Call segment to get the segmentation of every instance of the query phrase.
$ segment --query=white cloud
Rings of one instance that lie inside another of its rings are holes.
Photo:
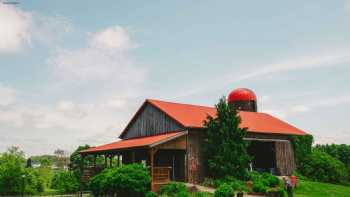
[[[113,98],[107,101],[107,106],[115,109],[121,109],[125,107],[126,105],[126,101],[123,99],[117,98]]]
[[[345,50],[341,51],[330,52],[326,54],[322,54],[315,56],[311,56],[293,59],[290,59],[273,64],[259,66],[255,66],[255,70],[247,74],[238,76],[237,80],[244,80],[259,77],[276,73],[284,72],[288,71],[297,70],[307,69],[319,67],[327,67],[336,66],[341,63],[350,62],[350,50]]]
[[[68,19],[60,15],[50,16],[46,16],[35,13],[32,14],[32,16],[33,20],[31,28],[31,32],[32,40],[37,41],[51,48],[56,48],[61,38],[68,33],[73,32],[74,28],[75,29]]]
[[[77,105],[71,101],[60,101],[57,105],[57,110],[65,115],[69,117],[77,118],[81,118],[85,116],[86,114],[86,112],[84,112],[83,107]]]
[[[63,17],[58,15],[54,16],[46,16],[35,13],[36,12],[25,11],[17,7],[10,5],[0,4],[0,53],[14,53],[20,51],[26,47],[31,45],[37,42],[42,43],[49,47],[56,47],[56,43],[62,35],[73,30],[73,26],[67,19]]]
[[[25,45],[29,44],[31,40],[30,29],[32,21],[31,14],[23,11],[10,5],[5,5],[0,3],[0,42],[0,53],[9,53],[16,52],[22,49]]]
[[[124,55],[111,53],[93,48],[82,48],[84,49],[72,50],[67,50],[59,51],[54,57],[49,60],[49,64],[53,65],[56,76],[63,79],[67,80],[71,80],[78,81],[83,83],[89,80],[109,80],[112,78],[121,78],[125,77],[134,70],[129,66],[129,61]]]
[[[52,65],[55,73],[61,79],[83,83],[89,82],[91,80],[110,81],[125,82],[132,83],[136,81],[142,81],[144,78],[144,70],[140,68],[136,68],[127,52],[122,50],[125,49],[130,48],[131,44],[130,36],[128,35],[127,31],[117,25],[116,27],[110,27],[100,31],[91,36],[89,41],[90,45],[87,47],[74,50],[61,50],[57,52],[55,56],[49,59],[49,64]]]
[[[120,26],[112,26],[114,27],[109,27],[101,31],[95,33],[91,35],[90,45],[94,48],[111,49],[117,49],[122,50],[129,49],[135,46],[135,45],[131,40],[129,33],[126,29]]]
[[[16,93],[10,94],[6,86],[2,92],[0,87],[0,96],[6,92],[7,97],[0,97],[0,101],[5,107],[0,106],[0,132],[4,132],[8,140],[7,144],[20,143],[30,155],[35,151],[39,153],[50,153],[56,148],[73,149],[81,143],[85,143],[97,145],[117,140],[118,135],[138,106],[132,104],[141,94],[143,83],[147,74],[145,68],[137,67],[128,51],[135,46],[127,30],[114,25],[90,35],[86,34],[87,42],[86,47],[74,49],[61,49],[56,51],[47,61],[52,80],[48,81],[38,94],[43,95],[49,95],[53,100],[43,103],[41,99],[28,101],[22,98],[17,99],[25,102],[15,102],[16,97],[10,97]],[[65,23],[59,23],[53,27],[64,26]],[[41,30],[45,36],[48,31]],[[6,146],[0,144],[0,149]],[[41,42],[46,42],[46,38]],[[45,148],[40,150],[40,146]],[[48,27],[43,29],[52,29]]]
[[[14,103],[16,99],[16,90],[10,87],[0,84],[0,106],[7,106]]]
[[[74,102],[68,101],[62,101],[57,104],[57,109],[60,111],[65,111],[63,112],[67,111],[71,111],[75,109],[77,107],[72,103]]]
[[[268,114],[270,114],[281,119],[285,119],[288,115],[285,111],[281,110],[271,109],[268,109],[261,111]]]
[[[55,104],[19,104],[10,106],[6,109],[0,108],[0,132],[3,137],[0,146],[0,152],[4,150],[10,145],[17,144],[22,148],[30,155],[35,154],[45,154],[52,153],[54,149],[59,148],[67,150],[72,150],[82,143],[97,145],[117,140],[118,135],[125,124],[125,118],[128,118],[125,110],[118,113],[101,103],[95,103],[92,105],[88,103],[84,103],[78,104],[68,100],[58,102]],[[74,112],[80,113],[83,112],[85,116],[76,116]],[[119,118],[120,114],[124,114],[122,118]]]
[[[4,124],[14,127],[19,127],[23,125],[23,118],[21,113],[18,113],[18,111],[14,111],[11,109],[0,109],[0,123],[3,123],[0,125],[6,125]]]
[[[310,110],[310,108],[305,105],[296,105],[292,107],[291,107],[290,111],[295,112],[306,112]]]

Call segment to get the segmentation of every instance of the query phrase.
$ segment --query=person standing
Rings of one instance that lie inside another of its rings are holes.
[[[287,192],[288,196],[289,197],[293,197],[293,186],[291,181],[289,177],[284,177],[285,188]]]

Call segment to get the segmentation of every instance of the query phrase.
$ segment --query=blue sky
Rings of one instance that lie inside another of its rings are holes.
[[[350,115],[350,87],[349,83],[350,63],[350,0],[328,1],[175,1],[61,1],[21,1],[17,6],[0,5],[0,124],[0,152],[12,145],[19,145],[28,155],[50,153],[59,148],[71,151],[81,144],[96,145],[114,141],[127,122],[146,98],[152,98],[211,106],[236,87],[246,87],[256,91],[259,111],[271,113],[314,135],[317,143],[350,143],[350,136],[348,122]]]

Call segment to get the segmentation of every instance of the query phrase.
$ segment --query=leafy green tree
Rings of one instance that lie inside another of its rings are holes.
[[[315,149],[326,153],[339,160],[344,163],[347,167],[349,170],[350,168],[350,145],[342,144],[321,144],[323,145],[317,144],[315,147]]]
[[[72,172],[68,171],[58,171],[54,176],[52,180],[52,188],[59,190],[62,193],[73,193],[78,191],[79,189],[79,181],[78,179]]]
[[[41,179],[43,182],[44,188],[50,188],[51,186],[51,181],[54,175],[54,173],[50,166],[47,166],[44,165],[40,166],[41,167],[35,169],[38,173],[40,175]]]
[[[44,182],[42,177],[41,177],[39,173],[36,169],[29,168],[25,170],[24,182],[25,188],[25,193],[29,194],[33,194],[44,191]]]
[[[0,194],[3,195],[15,195],[21,193],[23,188],[23,179],[22,177],[25,173],[24,166],[25,160],[23,151],[20,151],[18,147],[10,147],[7,152],[3,153],[0,158]]]
[[[1,154],[0,159],[0,195],[17,195],[23,192],[27,194],[34,194],[43,191],[43,182],[42,178],[38,172],[34,169],[30,168],[24,168],[25,164],[24,152],[20,151],[18,147],[10,147],[6,153]]]
[[[312,152],[305,162],[302,169],[300,169],[300,172],[305,176],[306,176],[311,179],[317,181],[335,183],[343,183],[347,181],[348,175],[347,169],[346,169],[344,164],[335,158],[324,152],[317,150],[313,150]]]
[[[224,97],[220,99],[219,103],[215,105],[216,111],[216,117],[208,116],[204,123],[206,130],[206,136],[204,142],[204,154],[206,158],[209,175],[215,178],[222,178],[225,176],[232,176],[238,178],[242,178],[246,177],[248,165],[250,158],[247,152],[248,143],[243,139],[246,135],[248,129],[239,127],[241,120],[237,111],[228,105]]]

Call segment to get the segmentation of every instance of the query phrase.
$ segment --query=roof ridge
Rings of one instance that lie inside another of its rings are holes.
[[[173,133],[180,133],[186,131],[186,129],[181,129],[177,130],[168,131],[165,133],[156,134],[152,135],[140,136],[133,137],[125,139],[120,139],[123,140],[130,140],[142,138],[151,137],[157,136],[166,135]]]
[[[196,107],[201,107],[213,109],[216,107],[207,106],[203,105],[199,105],[187,103],[182,103],[170,101],[161,100],[157,99],[146,99],[147,101],[152,102],[152,101],[156,102],[160,102],[174,104],[184,105]]]
[[[194,104],[184,103],[169,101],[162,100],[156,99],[146,99],[146,101],[152,102],[152,101],[156,102],[160,102],[173,104],[184,105],[196,107],[202,107],[212,109],[217,109],[214,107],[202,105],[198,105]],[[268,115],[272,117],[275,117],[265,112],[258,112],[246,111],[242,111],[238,110],[239,112],[248,113],[256,113]]]

